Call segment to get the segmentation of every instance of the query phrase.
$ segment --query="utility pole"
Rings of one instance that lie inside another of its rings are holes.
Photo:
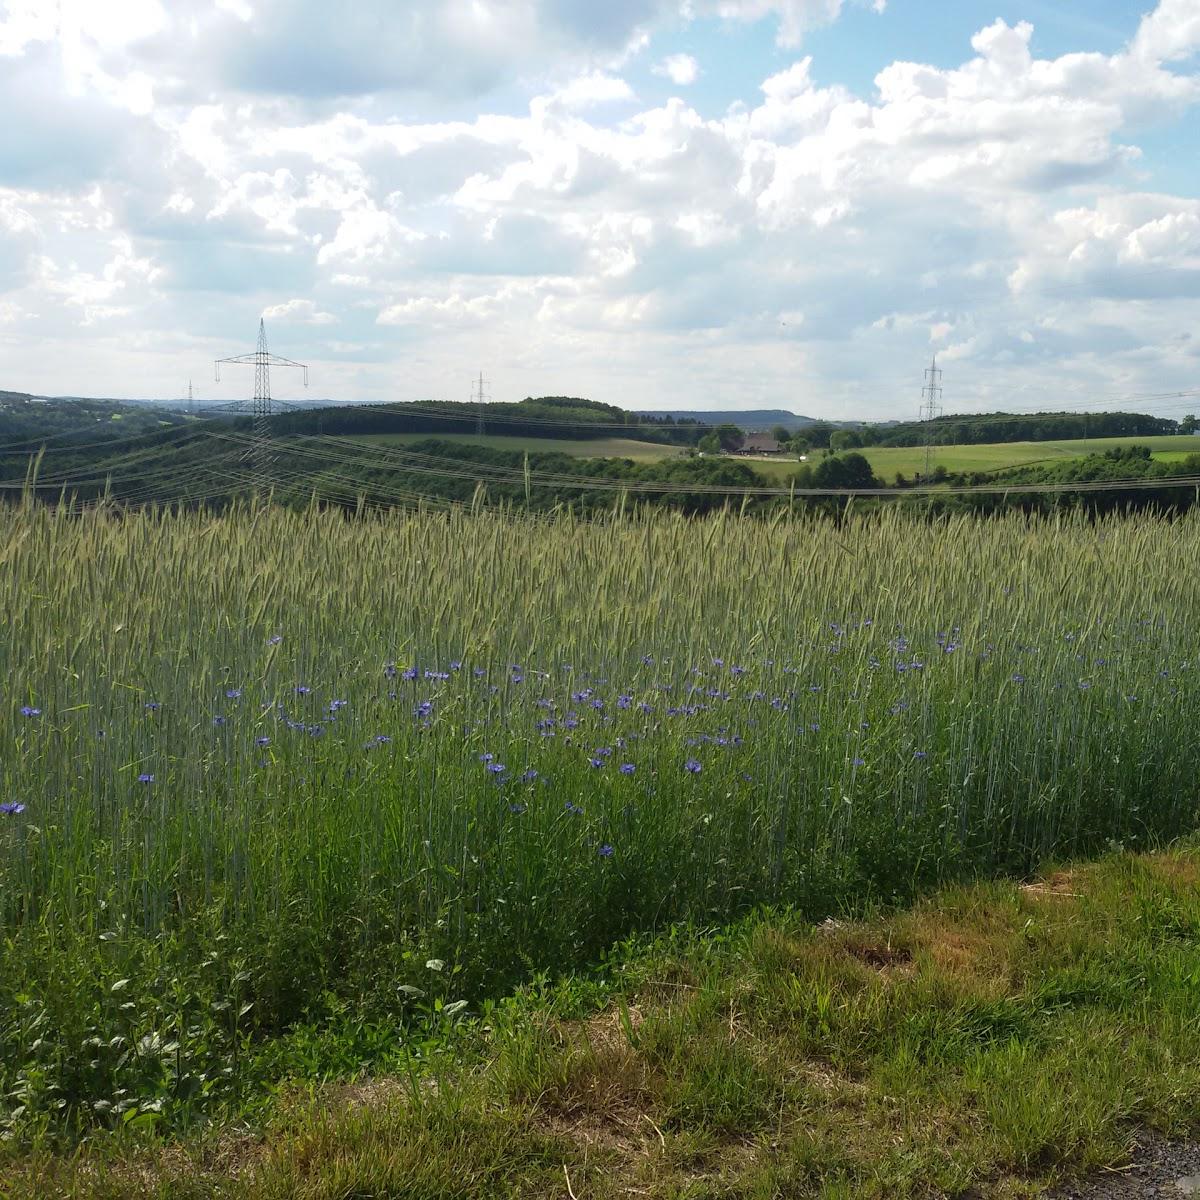
[[[479,373],[477,384],[473,384],[472,401],[478,405],[476,434],[483,437],[485,431],[484,410],[484,404],[491,399],[491,395],[485,395],[485,381],[482,372]]]
[[[270,417],[275,410],[270,389],[270,367],[294,367],[302,370],[304,386],[308,387],[308,366],[273,354],[268,351],[265,330],[265,323],[261,318],[257,347],[254,353],[215,360],[215,378],[219,383],[221,364],[251,365],[255,367],[254,396],[249,402],[243,401],[222,407],[220,411],[239,412],[249,411],[253,418],[253,433],[251,449],[243,457],[250,457],[256,485],[262,487],[266,481],[266,473],[271,460],[270,447]]]
[[[931,471],[933,420],[942,414],[942,370],[937,367],[935,354],[930,368],[925,369],[925,384],[922,390],[922,402],[919,419],[926,427],[925,446],[925,468],[922,482],[928,484]]]

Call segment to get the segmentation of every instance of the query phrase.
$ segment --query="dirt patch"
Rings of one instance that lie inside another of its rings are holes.
[[[1031,882],[1021,886],[1021,893],[1033,897],[1055,897],[1078,898],[1081,894],[1077,887],[1077,881],[1073,871],[1057,871],[1044,879]]]
[[[1092,1179],[1072,1184],[1050,1193],[1049,1200],[1144,1200],[1191,1196],[1200,1197],[1200,1143],[1171,1141],[1151,1135],[1143,1135],[1129,1165],[1104,1172]]]
[[[849,941],[843,944],[846,952],[859,961],[884,974],[894,972],[906,974],[914,970],[913,957],[908,947],[894,946],[890,943],[864,942]]]

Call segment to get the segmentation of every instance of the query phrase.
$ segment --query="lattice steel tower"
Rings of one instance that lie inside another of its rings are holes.
[[[308,387],[308,366],[270,353],[267,347],[264,320],[260,318],[260,326],[256,351],[252,353],[215,360],[215,379],[220,382],[220,369],[223,364],[253,365],[255,369],[254,395],[252,399],[222,406],[219,411],[236,412],[251,412],[253,419],[252,444],[244,456],[250,458],[257,484],[262,485],[266,480],[266,476],[272,456],[270,452],[270,417],[275,410],[276,403],[272,400],[270,384],[270,367],[294,367],[302,370],[304,386]]]
[[[942,414],[942,370],[936,367],[936,353],[930,367],[925,370],[925,384],[922,391],[922,404],[920,412],[920,419],[925,425],[926,430],[925,447],[925,468],[922,482],[928,485],[931,468],[933,425],[934,419]]]

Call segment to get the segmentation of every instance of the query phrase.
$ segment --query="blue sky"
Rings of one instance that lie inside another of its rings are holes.
[[[1176,415],[1194,401],[1127,399],[1200,385],[1200,0],[1162,0],[1157,4],[887,0],[358,0],[352,8],[302,0],[128,0],[120,6],[0,0],[0,388],[74,394],[173,395],[194,379],[201,397],[233,399],[244,381],[211,382],[211,359],[249,348],[262,313],[277,351],[312,363],[312,393],[346,399],[467,398],[473,373],[484,368],[498,400],[564,392],[639,407],[784,407],[826,417],[911,417],[929,356],[940,355],[950,409],[1029,408],[1125,399]]]

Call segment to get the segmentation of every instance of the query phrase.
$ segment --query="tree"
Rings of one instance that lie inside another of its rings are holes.
[[[813,471],[813,480],[816,487],[845,489],[879,487],[879,482],[874,475],[867,458],[858,453],[853,452],[845,454],[826,457]]]
[[[720,448],[728,452],[737,450],[744,444],[745,437],[742,431],[736,426],[732,424],[721,424],[713,431],[720,444]]]
[[[789,440],[786,444],[786,448],[798,458],[806,456],[811,448],[808,440],[802,436],[797,435]]]
[[[787,427],[781,424],[776,424],[770,431],[775,440],[782,446],[786,445],[790,441],[791,433]]]
[[[832,433],[829,440],[829,448],[837,453],[846,450],[856,449],[862,446],[862,439],[855,431],[842,429]]]
[[[805,427],[804,434],[813,448],[821,448],[828,447],[830,437],[835,428],[827,422],[819,421]]]
[[[1179,433],[1182,434],[1192,435],[1196,433],[1200,424],[1194,414],[1188,414],[1182,418],[1179,424]]]
[[[701,438],[697,444],[700,453],[711,454],[719,453],[721,449],[721,443],[716,433],[709,433]]]

